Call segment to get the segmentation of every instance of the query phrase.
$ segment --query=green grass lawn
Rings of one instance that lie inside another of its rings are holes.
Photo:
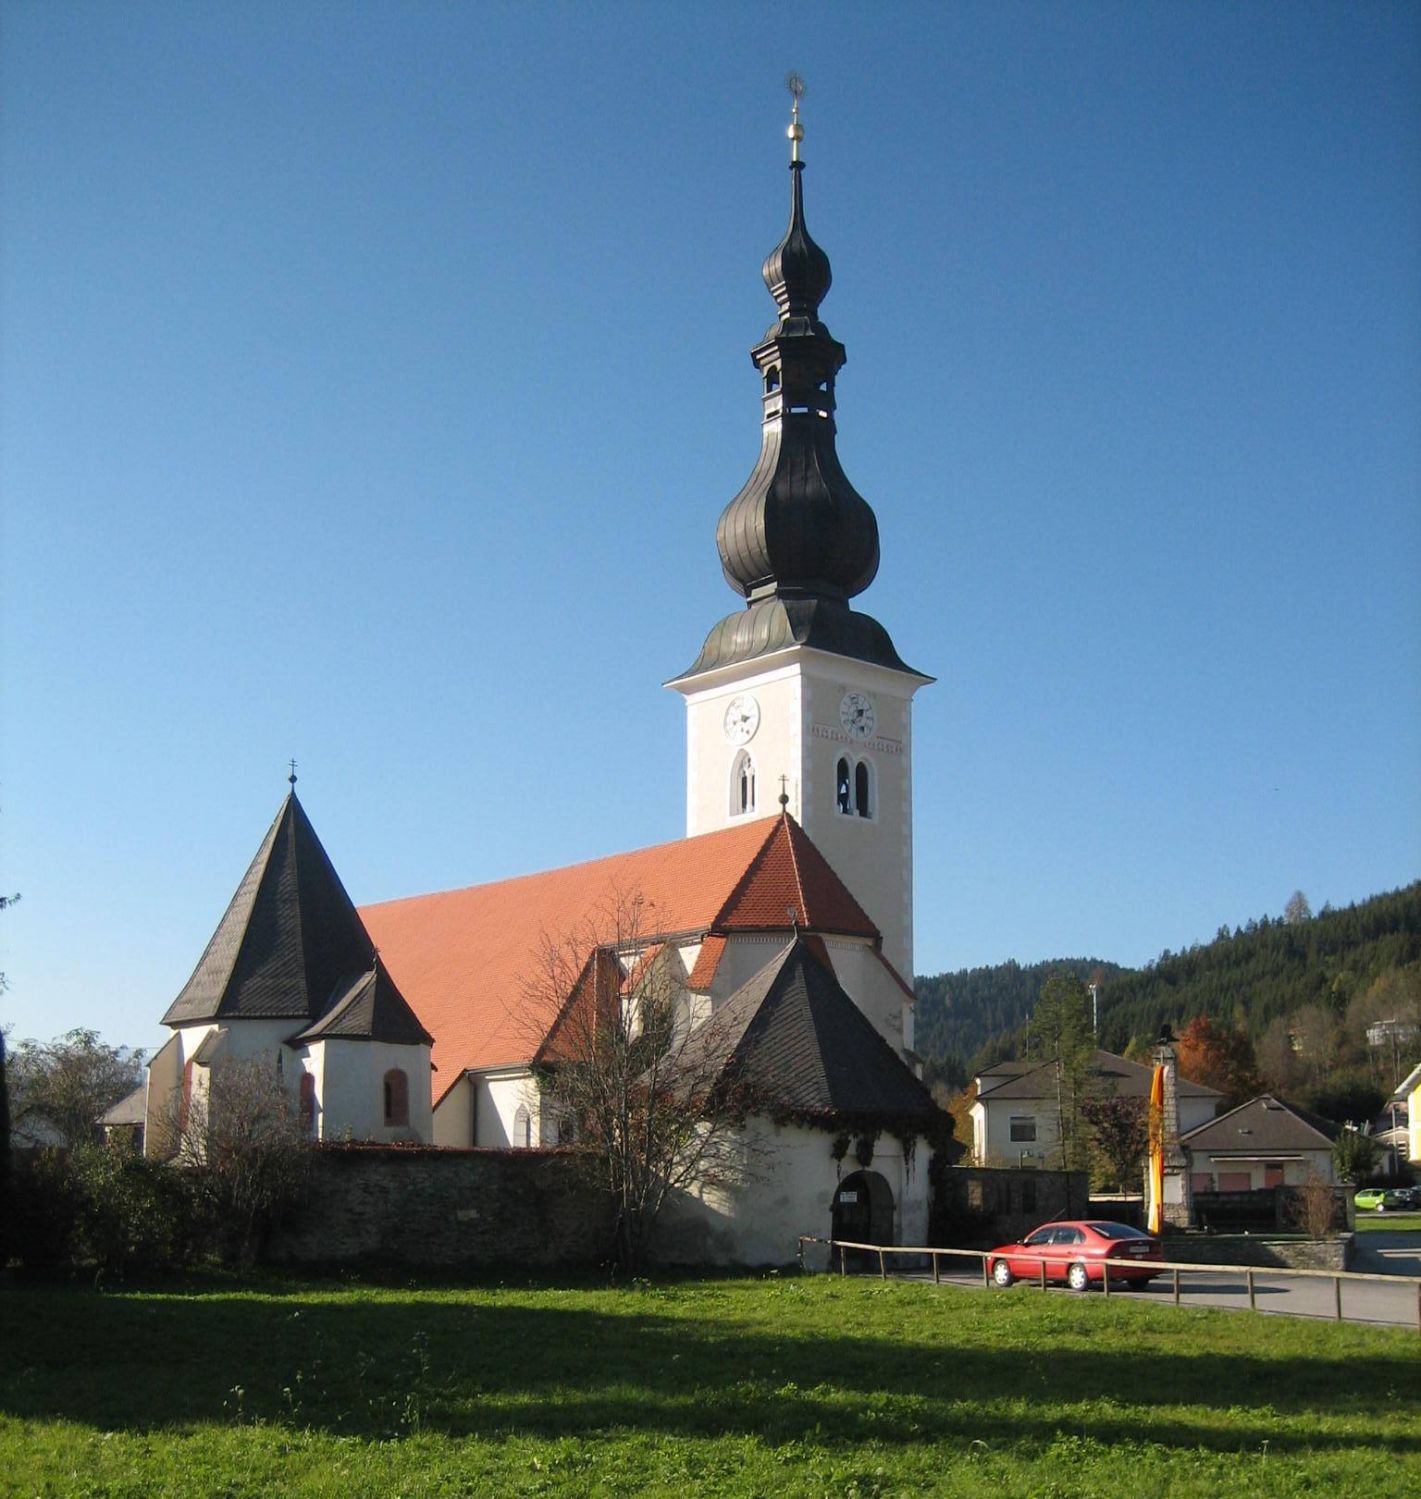
[[[829,1277],[415,1288],[297,1281],[117,1293],[17,1284],[0,1289],[0,1493],[97,1496],[304,1495],[892,1495],[1087,1496],[1264,1495],[1377,1496],[1421,1493],[1421,1340],[1416,1333],[1147,1305],[1129,1298],[988,1292]]]
[[[1394,1211],[1378,1212],[1358,1209],[1356,1213],[1356,1229],[1360,1232],[1382,1231],[1391,1232],[1410,1232],[1421,1231],[1421,1211]]]

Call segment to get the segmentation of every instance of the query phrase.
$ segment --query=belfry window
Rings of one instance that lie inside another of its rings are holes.
[[[765,388],[767,394],[776,392],[780,389],[781,379],[779,366],[772,366],[766,371],[765,380]]]
[[[837,763],[836,776],[836,807],[841,814],[852,815],[851,797],[850,770],[848,759],[841,757]]]
[[[855,810],[858,816],[866,818],[871,817],[871,774],[868,762],[860,759],[855,770]]]
[[[730,789],[730,814],[736,816],[755,812],[757,799],[756,780],[756,769],[752,756],[742,749],[736,756],[732,766]]]

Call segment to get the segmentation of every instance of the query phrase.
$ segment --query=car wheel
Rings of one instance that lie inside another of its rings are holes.
[[[1070,1265],[1067,1274],[1067,1283],[1073,1291],[1082,1292],[1087,1290],[1089,1286],[1089,1277],[1087,1268],[1084,1264],[1077,1262]]]
[[[997,1287],[1008,1288],[1013,1284],[1014,1276],[1009,1264],[1004,1260],[999,1260],[993,1263],[991,1270],[991,1276]]]

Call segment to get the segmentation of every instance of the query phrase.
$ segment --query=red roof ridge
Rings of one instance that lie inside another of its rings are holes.
[[[429,901],[444,896],[454,896],[492,887],[509,887],[559,874],[568,874],[600,865],[618,863],[631,858],[702,840],[730,840],[744,835],[748,824],[738,824],[687,837],[675,838],[629,850],[599,856],[565,865],[555,865],[539,870],[442,889],[362,903],[358,909],[362,912],[378,909],[388,909],[414,902]],[[778,814],[769,817],[754,819],[754,823],[772,824],[778,822]],[[767,826],[767,838],[774,828]]]
[[[767,828],[765,838],[747,863],[744,870],[712,921],[712,930],[719,932],[730,919],[733,912],[753,882],[772,845],[780,833],[788,814],[779,814]]]

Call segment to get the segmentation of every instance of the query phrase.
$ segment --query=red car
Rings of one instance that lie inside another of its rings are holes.
[[[1164,1260],[1161,1240],[1139,1229],[1116,1222],[1090,1220],[1053,1222],[1039,1227],[1019,1243],[1000,1246],[988,1254],[988,1271],[997,1286],[1009,1287],[1016,1278],[1040,1281],[1044,1262],[1047,1281],[1065,1281],[1073,1290],[1082,1291],[1103,1281],[1107,1261],[1111,1286],[1140,1285],[1162,1272],[1148,1262]]]

